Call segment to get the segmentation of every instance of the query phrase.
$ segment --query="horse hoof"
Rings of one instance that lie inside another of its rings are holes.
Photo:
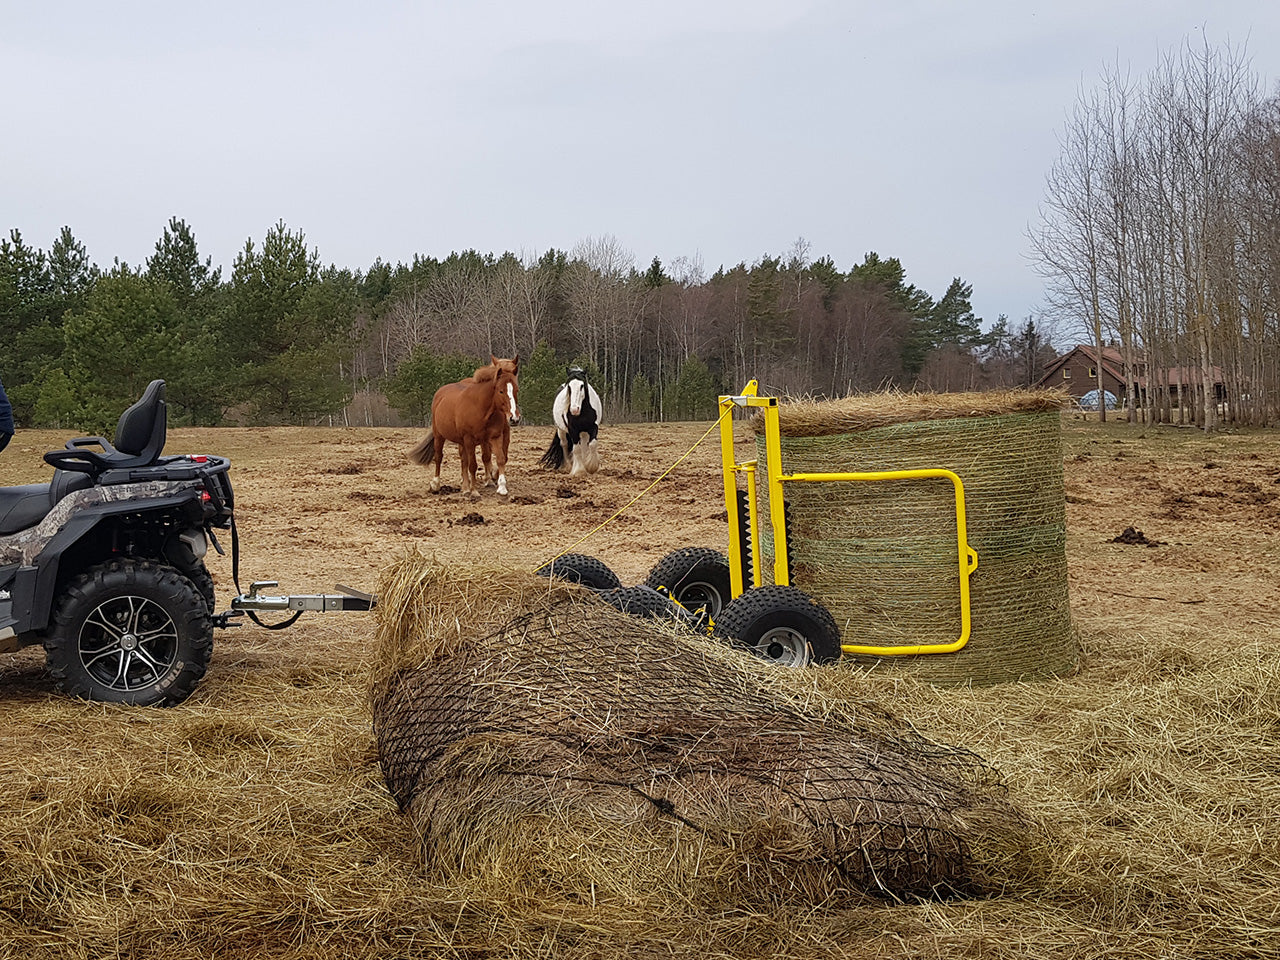
[[[438,479],[434,479],[430,481],[429,488],[433,493],[439,491],[442,482]]]

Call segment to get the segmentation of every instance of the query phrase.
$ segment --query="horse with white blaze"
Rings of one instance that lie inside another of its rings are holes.
[[[585,371],[577,366],[567,370],[567,380],[561,387],[553,403],[553,419],[557,432],[550,445],[539,461],[542,466],[556,471],[568,464],[571,476],[595,472],[599,469],[598,428],[603,416],[600,397],[588,381]]]

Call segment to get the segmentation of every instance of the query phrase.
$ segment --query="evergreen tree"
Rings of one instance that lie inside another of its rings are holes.
[[[200,259],[194,234],[184,220],[174,217],[169,222],[161,238],[156,242],[154,254],[146,260],[146,273],[154,279],[166,281],[178,305],[184,310],[202,301],[207,302],[221,282],[221,268],[213,268],[211,258]]]
[[[75,418],[80,429],[90,434],[109,436],[121,411],[140,397],[148,383],[155,378],[169,379],[176,367],[181,338],[177,332],[180,314],[166,284],[158,283],[121,263],[97,281],[83,310],[68,314],[63,325],[65,367],[76,394]],[[52,390],[57,378],[42,377],[42,388]]]
[[[4,331],[5,349],[0,350],[0,380],[4,383],[18,424],[29,422],[39,393],[39,384],[46,370],[59,362],[62,350],[60,298],[56,297],[47,258],[42,251],[27,244],[18,230],[12,229],[8,239],[0,239],[0,330]]]
[[[883,259],[873,251],[865,255],[863,263],[850,270],[849,279],[851,283],[880,291],[890,303],[908,317],[907,335],[901,341],[901,365],[906,376],[912,380],[918,375],[933,344],[930,328],[930,318],[934,309],[933,300],[926,292],[906,282],[905,270],[898,258]]]
[[[556,396],[566,377],[566,364],[558,356],[554,348],[547,341],[539,343],[530,357],[522,361],[519,376],[521,413],[524,420],[537,424],[550,424],[552,420],[552,407]]]
[[[68,427],[73,423],[80,408],[74,385],[62,367],[52,367],[46,371],[38,387],[38,396],[33,412],[32,425],[37,428],[56,429],[60,430]]]
[[[90,260],[83,244],[74,237],[69,227],[64,226],[50,250],[48,261],[51,296],[62,302],[51,305],[51,313],[63,314],[66,310],[80,308],[101,272]]]
[[[980,345],[983,338],[980,319],[974,315],[970,301],[973,286],[956,277],[952,281],[943,297],[935,304],[929,315],[929,334],[934,348],[951,345],[969,348]]]
[[[649,268],[643,275],[643,282],[646,287],[652,289],[657,289],[666,283],[671,282],[671,278],[665,273],[663,266],[659,258],[655,256]]]
[[[713,376],[706,363],[696,357],[691,357],[682,364],[676,379],[671,389],[668,404],[676,419],[687,420],[714,418],[718,407],[718,397],[723,392],[717,379]]]
[[[150,279],[167,287],[180,313],[174,325],[178,341],[174,367],[167,381],[167,396],[172,420],[200,425],[215,425],[220,422],[224,408],[232,402],[234,394],[230,384],[228,367],[221,359],[217,334],[224,312],[220,268],[213,268],[211,258],[200,259],[194,234],[184,220],[175,217],[170,220],[151,257],[146,260],[146,274]]]
[[[248,403],[255,417],[262,422],[297,422],[338,412],[350,398],[350,387],[344,371],[350,362],[350,332],[356,321],[359,303],[354,276],[348,271],[330,270],[322,276],[317,252],[307,250],[303,233],[293,234],[281,220],[267,234],[260,252],[250,239],[234,262],[227,322],[219,328],[220,349],[237,367],[238,400]]]
[[[424,346],[418,346],[411,354],[384,383],[384,389],[390,405],[405,418],[424,425],[429,422],[433,397],[441,386],[458,381],[472,374],[476,368],[475,359],[456,354],[434,355]]]

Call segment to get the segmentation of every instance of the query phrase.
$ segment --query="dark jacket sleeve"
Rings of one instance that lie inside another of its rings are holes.
[[[1,382],[0,384],[0,434],[5,434],[12,435],[15,431],[15,426],[12,413],[12,408]]]

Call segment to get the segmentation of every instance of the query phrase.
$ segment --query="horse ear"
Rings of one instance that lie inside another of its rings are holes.
[[[498,359],[495,355],[491,354],[491,366],[498,366]]]
[[[519,354],[517,353],[514,358],[513,365],[513,372],[518,372],[519,368],[520,358]]]

